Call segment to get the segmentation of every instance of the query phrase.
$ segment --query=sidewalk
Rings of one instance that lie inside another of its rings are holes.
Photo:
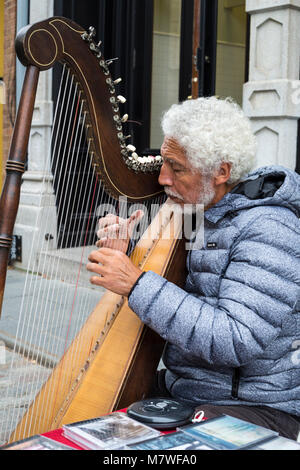
[[[7,348],[13,349],[16,338],[16,334],[18,330],[18,337],[22,337],[22,343],[17,343],[20,350],[38,354],[43,363],[54,365],[61,356],[100,299],[102,294],[101,290],[87,287],[75,286],[65,281],[40,278],[34,285],[29,274],[27,281],[28,292],[22,304],[22,299],[26,276],[25,272],[13,268],[8,270],[0,323],[0,341],[4,342]],[[88,305],[82,305],[81,299],[88,298]],[[50,299],[49,290],[49,283],[53,291]]]
[[[74,301],[74,293],[75,287],[64,281],[40,279],[36,283],[35,287],[31,286],[22,307],[22,299],[26,276],[25,272],[13,268],[8,270],[0,323],[0,445],[4,443],[18,422],[24,411],[35,395],[32,391],[40,388],[92,310],[93,306],[98,303],[102,293],[100,289],[76,287],[76,294],[80,300],[86,293],[90,303],[85,307]],[[49,286],[49,282],[54,290],[54,300],[45,301]],[[61,313],[65,306],[70,315],[62,315]],[[16,341],[16,336],[23,337],[22,341]],[[30,275],[26,284],[30,287]],[[45,307],[41,307],[42,303],[46,305],[46,313]],[[20,317],[21,307],[23,312]]]

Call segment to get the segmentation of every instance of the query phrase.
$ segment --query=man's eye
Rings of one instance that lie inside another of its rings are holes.
[[[175,173],[179,173],[184,171],[184,169],[180,168],[173,168],[173,172]]]

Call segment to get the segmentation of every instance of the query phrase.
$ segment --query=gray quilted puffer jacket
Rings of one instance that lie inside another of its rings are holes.
[[[142,321],[164,338],[167,342],[163,359],[167,369],[166,384],[172,396],[192,404],[213,403],[217,405],[265,405],[300,416],[300,180],[300,176],[294,172],[279,166],[261,168],[252,173],[213,207],[205,212],[204,249],[190,251],[187,258],[188,275],[184,291],[153,272],[148,272],[141,277],[129,296],[129,305]]]

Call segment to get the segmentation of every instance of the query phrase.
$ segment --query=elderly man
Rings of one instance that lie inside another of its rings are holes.
[[[107,245],[107,238],[100,229],[100,249],[91,253],[87,269],[94,273],[91,282],[128,297],[129,305],[141,320],[167,341],[163,359],[166,368],[158,374],[158,394],[178,398],[203,410],[207,418],[224,413],[276,430],[285,437],[296,439],[299,432],[300,418],[300,360],[298,350],[300,335],[300,177],[294,172],[283,167],[265,167],[249,173],[255,162],[255,142],[248,120],[237,105],[230,100],[219,100],[213,97],[187,101],[171,107],[164,115],[162,125],[165,137],[161,150],[163,163],[158,180],[172,200],[179,204],[204,204],[204,247],[189,252],[187,259],[188,276],[183,290],[152,272],[142,273],[125,254],[126,242],[121,251]],[[131,228],[132,218],[125,222]]]

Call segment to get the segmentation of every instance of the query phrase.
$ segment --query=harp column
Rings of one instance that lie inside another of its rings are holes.
[[[20,203],[14,231],[14,234],[22,237],[22,261],[14,263],[18,268],[26,269],[30,258],[32,263],[37,265],[39,253],[56,247],[56,213],[55,200],[52,183],[52,177],[49,163],[53,114],[52,89],[52,69],[41,72],[35,102],[31,129],[28,147],[28,163],[27,170],[24,174],[21,188]],[[39,1],[41,0],[30,0],[30,24],[53,16],[53,0]],[[46,219],[47,223],[43,227],[43,233],[38,233],[37,220]],[[46,235],[52,235],[52,238]]]
[[[300,91],[299,70],[300,48],[300,0],[246,0],[246,10],[251,16],[250,57],[249,70],[249,82],[244,85],[244,110],[247,116],[251,119],[254,131],[258,140],[258,166],[278,164],[295,170],[298,127],[298,121],[300,114]]]

